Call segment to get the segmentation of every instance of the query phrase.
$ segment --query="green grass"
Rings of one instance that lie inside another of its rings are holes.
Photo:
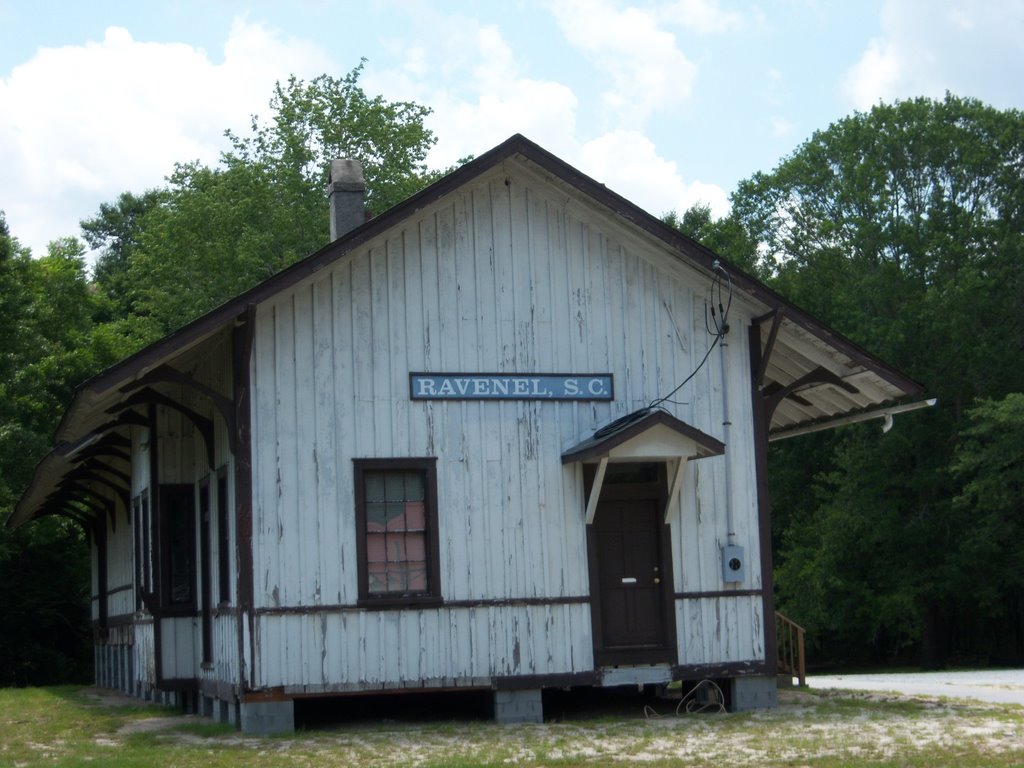
[[[109,706],[78,687],[37,689],[0,689],[0,766],[143,766],[166,765],[209,768],[257,766],[422,766],[426,768],[468,768],[476,766],[653,766],[808,766],[815,768],[871,766],[956,766],[966,768],[1024,766],[1024,708],[850,693],[781,692],[779,709],[742,714],[670,716],[644,720],[638,703],[636,716],[587,718],[540,725],[504,726],[483,722],[337,724],[330,728],[274,738],[247,738],[230,727],[175,715],[157,707]]]

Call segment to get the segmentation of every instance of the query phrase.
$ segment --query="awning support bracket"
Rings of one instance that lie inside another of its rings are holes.
[[[588,499],[586,510],[586,524],[589,525],[593,523],[596,515],[596,510],[608,463],[608,456],[600,458],[597,468]]]
[[[669,472],[672,473],[671,478],[670,489],[664,513],[664,522],[667,526],[670,523],[672,511],[676,506],[682,485],[688,457],[682,456],[674,461],[667,462]]]

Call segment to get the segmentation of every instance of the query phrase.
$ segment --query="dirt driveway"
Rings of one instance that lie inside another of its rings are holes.
[[[1024,669],[1011,670],[965,671],[952,671],[917,673],[820,675],[808,676],[807,681],[810,689],[842,689],[868,691],[890,691],[913,696],[944,697],[975,700],[993,703],[1014,704],[1024,706]]]

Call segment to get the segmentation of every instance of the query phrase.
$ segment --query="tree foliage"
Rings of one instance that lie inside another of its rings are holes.
[[[389,102],[379,96],[370,97],[358,86],[362,63],[341,79],[322,74],[307,83],[294,77],[276,87],[270,106],[272,117],[267,123],[253,117],[249,136],[228,135],[232,145],[215,169],[196,162],[177,164],[164,190],[126,238],[116,238],[117,248],[107,247],[112,258],[126,251],[126,301],[135,313],[151,318],[162,332],[168,332],[324,246],[330,237],[326,191],[328,162],[337,156],[358,159],[363,166],[369,208],[377,214],[399,202],[435,178],[423,163],[435,139],[423,122],[431,110],[411,102]],[[110,291],[119,291],[117,283],[98,273]]]
[[[54,241],[46,255],[37,260],[10,235],[0,212],[0,323],[8,331],[0,335],[0,518],[6,520],[31,477],[34,466],[49,448],[51,436],[76,384],[115,359],[118,352],[92,334],[97,313],[102,312],[103,302],[90,288],[86,276],[82,244],[71,237]],[[0,633],[0,685],[40,683],[85,678],[92,663],[84,639],[87,633],[88,557],[80,530],[59,520],[16,531],[0,528],[0,614],[4,620],[4,631]]]
[[[82,235],[89,247],[99,252],[93,268],[93,275],[97,284],[104,287],[107,294],[115,303],[116,316],[124,317],[134,312],[133,295],[128,280],[128,271],[133,254],[138,248],[145,215],[156,208],[162,198],[162,190],[152,189],[140,195],[129,192],[122,193],[115,203],[102,203],[96,216],[81,222]]]
[[[968,521],[956,551],[956,567],[962,583],[958,593],[973,613],[984,617],[985,621],[971,623],[972,640],[988,657],[998,661],[1009,661],[1017,657],[1024,642],[1024,548],[1019,543],[1024,540],[1024,393],[1014,391],[999,399],[984,399],[968,412],[969,425],[963,432],[951,468],[959,490],[953,501],[955,512]]]
[[[969,426],[966,414],[982,398],[1001,398],[1019,388],[1024,359],[1024,117],[1015,110],[1000,111],[973,100],[948,96],[943,100],[913,99],[854,114],[815,134],[769,173],[759,173],[741,183],[733,197],[733,215],[763,247],[762,273],[785,295],[923,383],[940,404],[936,411],[900,417],[895,431],[882,436],[875,427],[849,428],[803,447],[797,441],[772,452],[772,467],[786,466],[772,487],[780,548],[777,581],[781,606],[807,624],[820,647],[835,656],[888,658],[914,649],[931,665],[941,664],[948,652],[974,658],[986,651],[975,640],[987,627],[985,609],[971,596],[976,589],[1009,598],[1016,583],[997,572],[982,588],[969,561],[977,523],[962,502],[956,450]],[[1010,525],[991,531],[1018,558],[1021,542]],[[809,475],[793,470],[801,465],[817,470],[809,499]],[[1024,657],[1024,642],[1007,651]]]
[[[696,203],[680,215],[674,211],[662,215],[662,221],[729,260],[732,264],[757,277],[763,277],[762,265],[759,259],[758,242],[735,216],[731,215],[718,219],[713,218],[710,205],[703,203]]]

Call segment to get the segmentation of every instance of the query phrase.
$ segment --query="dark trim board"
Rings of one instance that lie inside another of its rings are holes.
[[[497,690],[522,690],[544,688],[563,688],[595,686],[599,681],[599,676],[597,672],[590,671],[584,672],[541,675],[520,675],[496,677],[492,678],[492,689]]]
[[[237,641],[238,651],[239,689],[247,688],[246,669],[254,681],[256,656],[254,604],[253,512],[252,501],[251,396],[250,367],[254,334],[255,304],[248,303],[239,308],[242,312],[232,319],[234,324],[232,335],[232,398],[235,410],[236,448],[234,470],[234,498],[236,570],[236,591],[235,600],[238,611]],[[245,639],[248,635],[248,648]]]
[[[588,594],[578,596],[550,597],[518,598],[496,599],[476,599],[445,601],[442,606],[458,608],[497,607],[555,606],[560,605],[589,604],[591,598]]]
[[[594,650],[595,665],[599,667],[634,665],[671,664],[678,661],[678,649],[674,646],[660,646],[656,647],[638,649],[634,648],[622,649],[610,649]]]
[[[162,678],[156,687],[160,690],[178,692],[188,692],[197,691],[199,686],[199,678],[192,677],[190,678]]]
[[[390,687],[373,687],[334,689],[329,686],[324,690],[292,690],[286,687],[278,687],[256,691],[252,690],[243,692],[238,698],[243,702],[265,702],[340,697],[376,696],[381,695],[396,696],[419,693],[449,693],[477,691],[508,691],[553,688],[592,687],[600,684],[600,672],[595,670],[591,671],[545,674],[496,676],[478,679],[466,685],[423,685],[409,684]]]
[[[122,592],[134,590],[134,586],[130,584],[112,588],[108,588],[104,594],[108,597]],[[91,594],[90,600],[94,602],[99,600],[101,596],[100,594]]]
[[[198,692],[202,695],[226,701],[232,701],[237,694],[237,686],[222,680],[202,678],[198,679]]]
[[[772,537],[771,512],[768,484],[768,425],[765,419],[765,397],[753,375],[751,381],[751,402],[755,459],[756,496],[758,512],[758,525],[761,571],[766,664],[770,674],[775,675],[777,663],[777,639],[775,630],[775,612],[773,582]],[[753,323],[748,329],[749,358],[752,372],[760,370],[763,361],[759,326]]]
[[[260,608],[254,611],[256,616],[313,615],[326,613],[376,611],[428,610],[445,608],[466,609],[471,608],[549,606],[581,604],[590,604],[590,595],[544,598],[518,598],[458,600],[448,601],[441,599],[434,602],[413,602],[370,604],[338,604],[303,606],[284,606]]]
[[[774,663],[770,665],[764,661],[757,660],[748,661],[698,665],[673,665],[672,674],[674,680],[698,680],[708,678],[723,678],[740,677],[754,675],[775,675]]]
[[[107,618],[107,626],[111,628],[149,624],[153,621],[151,617],[137,618],[136,613],[128,613],[124,614],[116,614]],[[92,619],[92,626],[95,628],[99,626],[98,620]]]
[[[763,589],[747,589],[745,590],[724,590],[697,592],[678,592],[674,594],[674,600],[691,600],[742,597],[763,597]]]

